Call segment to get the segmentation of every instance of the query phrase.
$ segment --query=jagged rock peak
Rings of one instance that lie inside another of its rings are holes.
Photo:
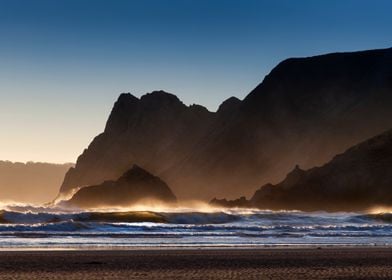
[[[212,113],[205,107],[201,105],[197,104],[192,104],[187,106],[175,95],[162,90],[153,91],[144,95],[140,97],[140,99],[136,97],[130,93],[121,93],[114,105],[112,111],[111,115],[120,113],[126,113],[126,111],[132,110],[134,105],[139,104],[139,103],[145,106],[155,108],[169,106],[180,106],[184,108],[188,107],[190,109],[195,112],[204,113]],[[227,106],[231,106],[236,103],[240,103],[240,100],[234,97],[227,99]]]
[[[140,101],[144,104],[152,103],[157,104],[161,103],[164,104],[173,103],[177,103],[182,104],[181,100],[175,95],[164,91],[162,90],[158,90],[160,91],[154,91],[141,96],[140,99],[136,97],[130,93],[121,93],[118,98],[113,108],[114,109],[116,109],[116,107],[122,107],[125,105],[137,103]]]
[[[121,93],[114,105],[112,111],[113,112],[120,110],[124,110],[129,109],[129,106],[131,106],[139,102],[139,99],[130,93]]]
[[[105,132],[109,132],[122,131],[126,129],[127,125],[127,117],[130,111],[134,110],[140,100],[136,97],[129,93],[122,93],[117,100],[114,105],[108,120],[105,128]]]
[[[294,184],[295,184],[301,180],[306,174],[306,171],[302,169],[301,169],[299,165],[296,165],[293,170],[289,173],[287,175],[282,186],[284,188],[288,188]]]
[[[139,99],[133,95],[129,92],[127,93],[121,93],[118,98],[116,103],[122,103],[133,102]]]
[[[155,91],[146,94],[141,97],[140,100],[145,103],[152,103],[156,104],[157,103],[166,104],[170,104],[179,103],[183,104],[176,95],[166,92],[162,90],[158,90],[160,91]]]

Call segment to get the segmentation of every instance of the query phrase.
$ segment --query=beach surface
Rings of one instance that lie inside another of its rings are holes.
[[[392,248],[336,248],[315,248],[268,248],[246,249],[141,249],[130,250],[40,251],[0,251],[0,279],[392,279]]]

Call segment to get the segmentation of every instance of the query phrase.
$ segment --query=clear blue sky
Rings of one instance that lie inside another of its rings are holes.
[[[312,0],[281,1],[243,0],[136,0],[132,1],[70,0],[0,0],[0,159],[18,161],[30,160],[56,162],[74,161],[95,135],[102,131],[113,103],[121,92],[130,92],[138,96],[156,89],[162,89],[177,94],[185,104],[200,103],[213,110],[226,98],[232,96],[243,98],[280,61],[288,57],[308,56],[330,52],[392,47],[392,1],[372,0]]]

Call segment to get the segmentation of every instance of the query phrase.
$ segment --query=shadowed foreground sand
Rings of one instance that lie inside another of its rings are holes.
[[[117,251],[62,251],[0,252],[0,279],[392,279],[392,249],[384,248],[324,248],[322,249],[232,249],[210,250],[206,249],[194,250],[139,250]]]

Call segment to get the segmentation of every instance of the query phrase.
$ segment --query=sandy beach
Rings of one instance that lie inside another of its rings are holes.
[[[267,248],[257,249],[169,249],[82,251],[0,251],[0,279],[392,279],[392,248],[371,248],[283,248],[271,249]]]

